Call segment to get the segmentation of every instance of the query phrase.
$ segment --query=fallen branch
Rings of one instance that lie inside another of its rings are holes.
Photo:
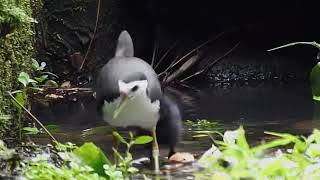
[[[164,79],[164,83],[169,83],[174,80],[178,78],[193,65],[199,60],[199,55],[197,54],[193,56],[182,65],[168,77],[169,78]]]
[[[58,91],[86,91],[93,92],[93,89],[91,88],[59,88],[55,90]]]
[[[217,35],[212,39],[210,39],[201,44],[195,48],[193,49],[189,52],[179,59],[178,60],[174,60],[170,65],[170,66],[165,69],[165,70],[158,75],[161,76],[162,74],[167,72],[173,68],[178,64],[184,60],[192,54],[209,43],[219,38],[227,32],[225,31],[223,32],[222,32]]]
[[[180,82],[184,82],[189,79],[200,74],[204,73],[208,70],[215,64],[228,55],[232,52],[239,46],[240,42],[239,42],[228,51],[224,54],[212,62],[204,68],[202,70],[198,71],[195,73],[181,80]]]
[[[26,112],[27,112],[30,117],[44,129],[46,133],[50,136],[53,141],[58,142],[54,137],[41,122],[28,110],[13,96],[11,92],[7,92],[8,94],[15,102],[16,103]]]

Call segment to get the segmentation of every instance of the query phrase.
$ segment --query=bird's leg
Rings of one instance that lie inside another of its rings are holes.
[[[159,174],[158,173],[160,172],[159,167],[159,148],[156,135],[156,127],[154,127],[151,133],[152,133],[153,140],[152,149],[152,154],[154,162],[155,173]]]

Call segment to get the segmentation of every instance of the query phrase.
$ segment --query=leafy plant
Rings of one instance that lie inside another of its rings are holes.
[[[210,121],[209,121],[205,119],[200,119],[196,121],[187,120],[184,122],[185,126],[194,130],[201,130],[216,129],[220,129],[221,127],[221,126],[218,122]]]
[[[48,74],[52,74],[53,73],[43,72],[43,71],[46,65],[45,61],[40,64],[35,60],[33,58],[32,68],[33,66],[35,77],[34,75],[34,79],[30,77],[30,75],[29,74],[25,72],[21,72],[18,77],[18,82],[22,84],[22,88],[18,90],[9,93],[13,94],[15,99],[12,99],[12,102],[15,106],[17,110],[19,124],[20,132],[20,139],[22,135],[21,132],[21,128],[22,130],[21,116],[23,111],[21,106],[25,107],[27,104],[28,95],[31,93],[35,93],[39,92],[43,90],[41,87],[46,82],[48,78]],[[25,134],[30,134],[39,133],[40,131],[36,132],[35,128],[28,127],[24,129],[27,133]]]
[[[34,135],[40,133],[40,130],[38,128],[34,127],[24,127],[23,129],[25,132],[25,134],[32,135]]]
[[[259,145],[254,147],[250,147],[246,139],[244,129],[241,127],[234,131],[227,131],[224,133],[222,141],[215,141],[211,149],[204,154],[197,163],[199,167],[205,169],[196,175],[200,179],[318,179],[320,176],[320,131],[315,129],[309,137],[300,137],[285,133],[281,133],[265,132],[268,134],[276,137],[276,139],[264,144]]]
[[[105,168],[109,168],[107,170],[119,169],[120,173],[121,171],[124,179],[125,177],[125,179],[129,176],[134,174],[138,172],[138,170],[130,165],[133,159],[129,149],[131,149],[133,145],[140,145],[150,143],[153,139],[152,137],[148,136],[142,136],[134,137],[132,133],[130,131],[128,140],[120,135],[118,132],[114,131],[112,133],[115,138],[120,142],[126,145],[126,149],[125,156],[121,155],[121,153],[115,148],[113,148],[114,154],[116,157],[116,159],[120,159],[120,162],[116,165],[118,166],[105,166]]]
[[[31,17],[20,7],[21,3],[20,1],[6,0],[5,1],[1,1],[0,6],[0,36],[2,36],[12,32],[15,27],[23,24],[34,23],[37,21]]]
[[[320,63],[319,61],[313,68],[309,76],[310,81],[313,95],[313,99],[317,101],[320,101]],[[314,41],[312,42],[295,42],[284,45],[274,48],[268,50],[268,51],[272,51],[288,47],[299,45],[307,45],[315,47],[318,51],[317,56],[317,60],[320,60],[320,44]]]

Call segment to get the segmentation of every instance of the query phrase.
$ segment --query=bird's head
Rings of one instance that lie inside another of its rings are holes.
[[[113,118],[117,118],[118,116],[125,107],[129,101],[130,101],[139,96],[146,96],[148,83],[147,80],[142,80],[132,81],[127,83],[123,81],[119,80],[118,85],[119,85],[120,101],[120,102],[113,114]]]

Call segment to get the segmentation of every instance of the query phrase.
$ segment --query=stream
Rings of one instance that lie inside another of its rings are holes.
[[[210,138],[193,138],[195,134],[208,131],[222,131],[235,129],[243,125],[250,143],[254,144],[269,138],[264,133],[264,131],[286,132],[296,134],[308,135],[315,128],[320,126],[319,120],[309,85],[306,81],[298,80],[287,82],[270,81],[255,83],[235,83],[213,84],[206,85],[200,84],[195,84],[189,87],[181,87],[177,88],[167,87],[164,92],[173,99],[180,108],[184,120],[196,121],[200,119],[205,119],[215,124],[214,126],[195,128],[185,126],[183,139],[179,144],[177,148],[177,152],[188,152],[192,154],[197,158],[211,146],[211,142]],[[80,97],[57,99],[45,103],[34,103],[33,107],[33,112],[45,125],[49,126],[54,136],[61,142],[73,142],[79,145],[87,141],[91,141],[104,150],[107,155],[111,153],[112,141],[111,129],[107,124],[97,117],[94,97],[90,93]],[[166,180],[173,176],[176,179],[192,179],[192,170],[191,166],[184,166],[180,169],[174,168],[167,172]],[[37,135],[33,140],[41,144],[49,143],[48,138],[44,135]],[[134,151],[135,157],[142,157],[147,156],[145,149]],[[167,154],[167,149],[160,147],[160,154],[163,161]]]

